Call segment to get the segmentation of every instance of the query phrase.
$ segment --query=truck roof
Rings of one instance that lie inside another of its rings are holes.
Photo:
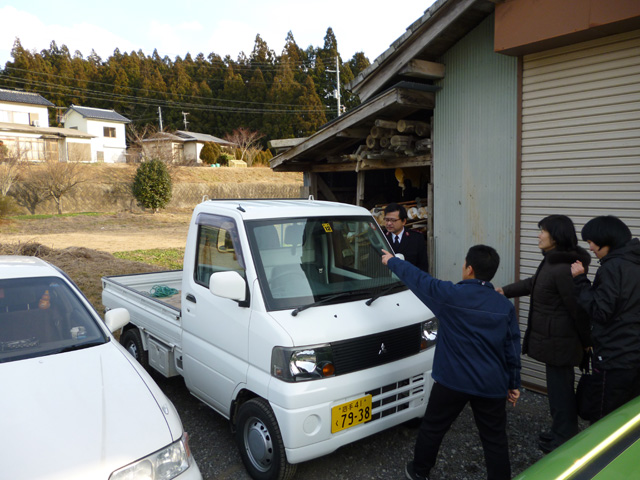
[[[208,200],[196,206],[196,212],[208,212],[212,207],[218,212],[222,209],[241,213],[243,219],[288,218],[322,216],[354,216],[371,215],[369,211],[362,207],[348,204],[310,199],[238,199],[226,200]]]
[[[0,279],[37,277],[46,276],[61,276],[57,270],[44,260],[31,256],[13,256],[5,255],[0,257]]]

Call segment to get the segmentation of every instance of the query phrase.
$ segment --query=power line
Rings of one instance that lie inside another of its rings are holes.
[[[49,88],[55,90],[58,94],[65,95],[81,95],[88,99],[104,101],[110,101],[127,102],[139,105],[156,107],[161,106],[174,109],[194,109],[207,111],[226,112],[255,113],[282,113],[286,114],[315,113],[326,112],[325,108],[302,108],[298,105],[290,105],[297,108],[257,108],[226,106],[217,106],[158,99],[146,97],[137,97],[128,95],[97,91],[62,85],[23,79],[4,75],[0,75],[0,78],[4,78],[15,83],[32,86],[33,85],[43,87],[42,89],[33,88],[38,93],[42,94],[53,93],[45,91],[43,88]],[[236,101],[236,103],[246,103],[256,105],[287,106],[291,104],[276,104],[253,102]],[[206,99],[206,97],[200,97],[186,96],[189,98],[201,98]],[[68,93],[64,90],[72,90]]]
[[[77,82],[85,82],[89,84],[93,84],[115,88],[115,85],[108,83],[89,80],[81,80],[71,77],[34,71],[12,67],[7,67],[5,70],[9,69],[36,75],[51,77]],[[271,105],[281,107],[287,106],[298,107],[300,105],[292,104],[286,104],[262,102],[255,102],[208,97],[185,95],[184,97],[202,100],[213,101],[225,103],[232,103],[260,105]],[[170,95],[170,93],[154,90],[127,86],[119,88],[126,88],[133,91],[139,91],[149,93],[153,93],[161,95]],[[103,94],[106,93],[79,87],[67,87],[70,88],[75,88],[81,91],[87,91],[93,93]],[[17,77],[12,77],[8,75],[0,75],[0,77],[6,77],[10,79],[20,78],[24,83],[28,82],[37,82],[34,80],[28,80]],[[38,83],[53,86],[59,86],[59,84],[52,84],[45,82]],[[283,84],[287,84],[291,82],[283,82]]]

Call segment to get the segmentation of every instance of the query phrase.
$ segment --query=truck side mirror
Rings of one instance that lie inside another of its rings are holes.
[[[210,276],[209,285],[209,289],[211,293],[217,296],[234,300],[241,302],[245,301],[246,295],[246,283],[243,277],[236,271],[225,271],[221,272],[215,272]]]
[[[107,327],[112,333],[122,328],[129,323],[130,319],[130,315],[127,309],[123,308],[117,308],[110,310],[105,313],[105,323]]]

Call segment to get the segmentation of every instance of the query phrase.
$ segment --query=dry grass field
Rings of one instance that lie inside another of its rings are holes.
[[[101,293],[101,276],[159,271],[167,268],[160,265],[120,259],[112,254],[142,250],[172,253],[174,259],[181,256],[184,249],[192,208],[176,208],[172,207],[155,214],[139,210],[99,213],[84,215],[32,217],[24,216],[0,220],[0,255],[36,255],[64,270],[78,285],[98,311],[102,314]],[[202,183],[232,187],[242,196],[250,198],[253,186],[264,183],[289,186],[302,184],[300,173],[276,173],[267,168],[230,168],[174,167],[171,174],[175,184]],[[87,165],[84,173],[90,181],[124,181],[135,174],[135,168],[128,165],[104,165]]]
[[[101,293],[101,276],[127,274],[164,270],[161,266],[121,259],[112,253],[136,250],[157,250],[177,249],[183,252],[190,214],[185,212],[164,212],[156,214],[137,214],[125,213],[109,215],[61,217],[32,220],[11,220],[0,225],[0,255],[32,255],[40,257],[64,270],[82,290],[97,310],[102,314]]]

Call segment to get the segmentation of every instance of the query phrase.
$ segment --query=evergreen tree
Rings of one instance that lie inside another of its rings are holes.
[[[133,195],[142,207],[152,209],[154,213],[168,204],[172,195],[172,183],[168,168],[165,163],[158,159],[151,159],[153,160],[143,162],[138,168],[135,175],[132,187],[132,191]]]

